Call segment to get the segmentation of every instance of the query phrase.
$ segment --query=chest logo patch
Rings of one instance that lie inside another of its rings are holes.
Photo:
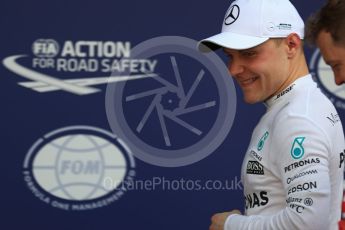
[[[269,133],[267,130],[263,136],[262,136],[257,145],[257,150],[260,151],[263,149],[265,142],[269,135]]]
[[[294,140],[294,141],[292,145],[291,152],[291,156],[295,159],[300,159],[302,158],[304,154],[304,150],[303,143],[305,139],[305,137],[296,137]]]
[[[259,162],[255,161],[248,161],[247,166],[246,174],[247,172],[247,174],[264,175],[264,169],[263,164],[262,166]]]

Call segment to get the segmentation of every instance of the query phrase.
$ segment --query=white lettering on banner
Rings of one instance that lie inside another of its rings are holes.
[[[42,201],[48,204],[50,203],[50,198],[48,197],[44,194],[34,185],[33,180],[28,171],[24,171],[24,179],[26,182],[28,187],[34,195]]]
[[[131,80],[135,80],[150,77],[157,77],[155,71],[158,61],[154,59],[137,59],[131,56],[131,42],[127,41],[88,41],[84,40],[78,41],[64,41],[61,46],[55,39],[36,39],[32,45],[33,58],[26,54],[14,55],[7,57],[3,61],[3,65],[11,71],[31,81],[19,82],[20,86],[28,88],[41,93],[62,90],[79,95],[85,95],[100,92],[101,90],[90,86]],[[19,61],[19,59],[30,59],[31,64],[31,68]],[[81,79],[69,74],[69,73],[84,73]],[[92,72],[92,76],[87,74]]]
[[[108,41],[104,42],[96,41],[78,41],[74,43],[71,41],[65,41],[63,48],[62,47],[61,57],[78,57],[82,58],[89,57],[96,57],[100,58],[104,57],[109,58],[123,58],[121,57],[129,58],[131,49],[130,42],[116,42]]]
[[[44,58],[48,58],[55,57],[59,52],[59,45],[55,40],[51,39],[37,39],[32,45],[32,52],[38,57]]]
[[[32,66],[35,68],[39,68],[43,69],[54,68],[59,72],[63,71],[66,72],[79,72],[83,71],[88,72],[96,72],[100,71],[106,73],[110,73],[114,71],[121,72],[128,72],[132,74],[137,73],[153,73],[157,64],[157,60],[139,59],[123,59],[119,60],[115,59],[114,60],[106,59],[101,60],[95,59],[80,59],[74,58],[66,59],[60,58],[56,59],[48,58],[50,59],[40,58],[32,58]]]
[[[33,68],[55,68],[55,59],[49,58],[33,58],[32,60],[32,64]]]
[[[98,60],[96,59],[78,59],[80,60],[73,58],[69,59],[65,59],[59,58],[58,60],[57,58],[56,70],[60,72],[61,71],[76,72],[85,71],[90,72],[94,72],[98,71],[98,65],[99,67]]]
[[[133,59],[134,60],[129,59],[115,60],[111,61],[107,59],[105,59],[101,61],[101,66],[104,67],[100,70],[103,72],[111,72],[115,71],[120,72],[125,72],[127,71],[131,73],[153,73],[157,64],[157,60],[151,60],[143,59],[139,60]]]

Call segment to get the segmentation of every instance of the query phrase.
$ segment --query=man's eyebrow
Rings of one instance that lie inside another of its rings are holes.
[[[222,48],[223,53],[228,56],[231,57],[232,55],[230,51],[228,51],[224,48],[223,50]]]
[[[240,53],[249,52],[255,51],[255,49],[254,48],[251,48],[247,49],[239,50]]]
[[[227,48],[222,48],[222,51],[225,53],[229,53],[229,51],[227,51]]]

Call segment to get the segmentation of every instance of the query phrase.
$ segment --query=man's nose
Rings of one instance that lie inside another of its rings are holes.
[[[335,81],[336,85],[340,85],[344,83],[345,81],[345,75],[341,76],[339,74],[335,74]]]
[[[233,59],[228,62],[228,67],[229,73],[233,76],[235,76],[243,72],[244,70],[244,66],[242,62],[238,60]]]

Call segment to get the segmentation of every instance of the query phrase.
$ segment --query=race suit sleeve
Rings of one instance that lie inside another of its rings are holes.
[[[276,121],[272,130],[273,140],[270,145],[271,170],[274,175],[281,180],[281,184],[282,188],[276,188],[285,190],[286,207],[273,215],[254,215],[250,216],[238,215],[232,215],[227,218],[224,229],[227,230],[242,230],[246,229],[265,230],[289,230],[298,229],[323,230],[330,229],[330,225],[328,216],[330,212],[330,179],[329,170],[332,147],[330,137],[320,125],[303,116],[295,116],[287,115]],[[272,197],[269,199],[276,199]]]

